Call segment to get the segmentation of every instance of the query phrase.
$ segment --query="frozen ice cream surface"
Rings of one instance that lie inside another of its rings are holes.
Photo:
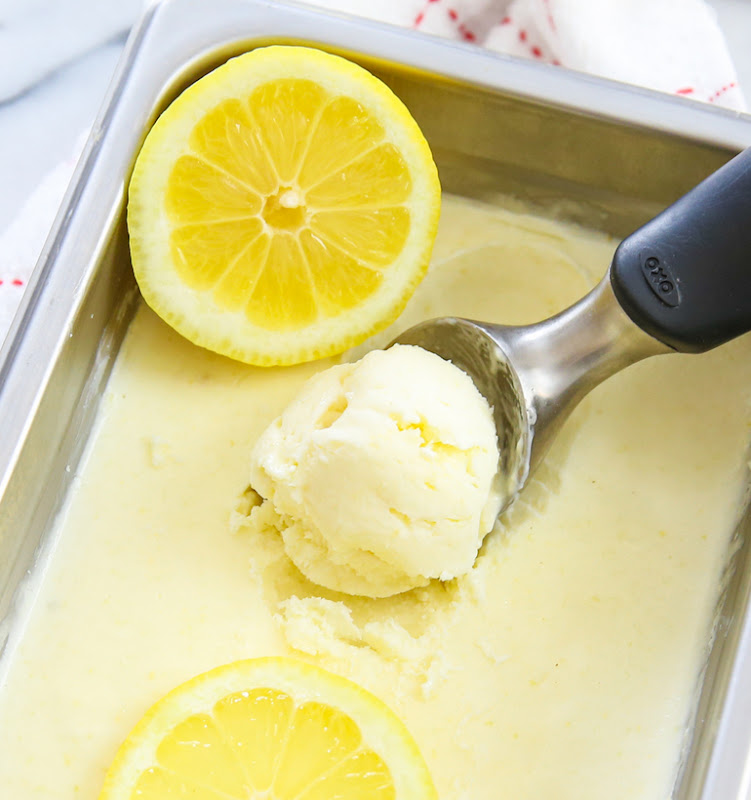
[[[334,366],[310,379],[290,405],[262,434],[252,454],[251,485],[273,509],[272,524],[281,534],[287,554],[302,573],[313,582],[333,590],[372,597],[384,597],[427,584],[432,579],[450,580],[470,570],[483,539],[493,527],[502,501],[497,485],[498,446],[493,417],[488,403],[463,371],[436,355],[416,346],[399,346],[373,351],[356,363]],[[270,508],[260,512],[268,525]]]
[[[160,696],[197,674],[233,660],[269,656],[297,656],[355,681],[387,703],[409,728],[428,763],[441,800],[663,800],[671,796],[706,654],[722,575],[747,483],[751,403],[751,337],[742,337],[707,354],[650,358],[612,377],[588,396],[567,421],[532,480],[486,540],[468,574],[380,599],[332,592],[306,579],[287,556],[270,502],[247,513],[258,497],[247,491],[249,457],[266,428],[299,396],[305,382],[333,365],[324,361],[277,369],[253,368],[193,346],[141,305],[130,326],[107,388],[92,440],[39,564],[22,595],[0,663],[0,800],[67,800],[98,797],[106,768],[129,731]],[[431,270],[394,326],[358,348],[353,361],[425,319],[449,315],[524,325],[551,315],[578,299],[600,279],[617,243],[602,234],[445,195]],[[352,509],[354,469],[338,488]]]

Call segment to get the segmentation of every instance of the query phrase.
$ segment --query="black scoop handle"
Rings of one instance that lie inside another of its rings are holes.
[[[620,305],[634,322],[653,337],[681,352],[703,352],[751,330],[751,148],[748,148],[623,241],[616,250],[611,267],[611,284]]]

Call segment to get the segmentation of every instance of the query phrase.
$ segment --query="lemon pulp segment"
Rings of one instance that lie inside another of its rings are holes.
[[[384,129],[356,102],[345,97],[334,100],[309,79],[272,80],[254,91],[246,104],[233,100],[225,102],[198,124],[190,137],[195,154],[179,157],[168,182],[168,215],[174,226],[170,242],[177,268],[186,284],[198,289],[213,288],[216,303],[233,310],[240,306],[251,321],[265,327],[302,327],[317,317],[319,306],[324,314],[335,314],[354,305],[378,287],[382,272],[402,249],[409,231],[410,213],[402,204],[409,196],[411,181],[406,164],[395,147],[384,141]],[[291,121],[286,132],[273,123],[280,117]],[[344,289],[336,292],[326,291],[329,286]]]
[[[437,224],[440,191],[429,148],[408,112],[384,84],[349,61],[306,48],[270,46],[234,59],[190,87],[158,120],[139,156],[130,189],[129,222],[134,269],[146,301],[173,326],[196,343],[252,363],[291,363],[341,351],[393,321],[425,272]]]
[[[157,748],[157,765],[144,771],[137,782],[132,796],[146,800],[155,800],[197,789],[207,797],[227,796],[244,799],[255,793],[269,792],[279,800],[298,797],[305,791],[305,798],[322,800],[338,796],[390,800],[396,796],[389,770],[377,754],[362,744],[359,730],[349,717],[325,704],[310,702],[297,706],[289,695],[269,689],[257,689],[228,695],[216,703],[211,713],[191,716],[168,733]]]

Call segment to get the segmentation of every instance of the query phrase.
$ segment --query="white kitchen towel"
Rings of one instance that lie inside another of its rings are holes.
[[[712,9],[702,0],[318,0],[317,5],[483,46],[512,55],[533,59],[744,111],[746,107],[726,43]],[[106,41],[126,32],[143,6],[143,0],[0,0],[0,101],[22,93],[58,67]],[[80,152],[80,143],[71,157],[45,178],[13,222],[0,237],[0,344],[3,339],[49,230]]]

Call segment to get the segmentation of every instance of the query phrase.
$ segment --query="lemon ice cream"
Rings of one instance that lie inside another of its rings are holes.
[[[14,800],[96,798],[117,748],[149,707],[172,688],[225,662],[267,656],[295,656],[356,682],[386,703],[406,725],[426,760],[441,800],[541,800],[666,800],[672,790],[707,648],[721,578],[746,487],[751,407],[751,339],[746,336],[704,355],[671,355],[638,363],[598,387],[576,408],[520,498],[486,538],[473,567],[464,577],[377,599],[341,594],[311,583],[294,567],[277,532],[247,526],[248,459],[260,436],[300,392],[305,381],[332,365],[327,361],[285,368],[255,369],[193,346],[142,306],[131,325],[103,401],[99,422],[66,506],[19,605],[18,622],[0,660],[0,796]],[[526,324],[558,312],[598,281],[617,244],[600,234],[446,196],[431,269],[396,325],[362,348],[382,348],[400,332],[426,318],[448,315]],[[353,494],[351,475],[343,476],[340,494]]]
[[[493,528],[502,500],[496,485],[498,450],[494,423],[489,404],[464,372],[436,355],[418,347],[397,345],[387,350],[373,351],[357,363],[335,366],[309,380],[293,403],[271,424],[258,441],[252,456],[251,485],[266,501],[253,512],[257,519],[281,532],[287,554],[304,575],[317,584],[346,593],[380,598],[425,585],[432,579],[450,580],[470,570],[485,535]]]

